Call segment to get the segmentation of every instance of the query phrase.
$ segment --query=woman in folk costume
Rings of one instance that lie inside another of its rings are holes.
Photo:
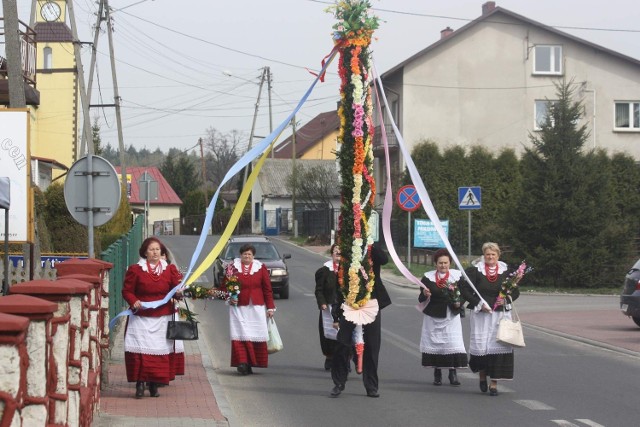
[[[273,317],[276,308],[274,303],[272,289],[268,270],[264,264],[254,258],[256,251],[254,245],[246,244],[239,249],[240,258],[235,258],[232,264],[227,267],[225,278],[223,283],[225,286],[232,276],[239,282],[239,293],[235,294],[231,291],[228,301],[230,305],[231,365],[236,368],[241,375],[253,374],[252,367],[266,368],[268,364],[267,342],[268,338],[267,319]]]
[[[425,302],[429,297],[429,302],[423,311],[425,315],[423,319],[420,348],[422,355],[422,365],[426,367],[434,367],[434,380],[433,384],[438,386],[442,384],[442,368],[448,368],[449,372],[448,378],[451,385],[456,386],[460,385],[455,368],[467,367],[467,356],[463,338],[462,327],[460,318],[461,308],[460,294],[457,283],[461,276],[461,271],[449,268],[452,261],[451,256],[446,249],[439,249],[434,253],[433,258],[436,265],[436,270],[425,273],[422,282],[428,289],[421,289],[418,302]]]
[[[462,279],[459,284],[463,298],[470,303],[466,306],[471,309],[470,320],[470,356],[469,365],[472,371],[479,373],[480,389],[483,393],[487,391],[487,377],[491,378],[489,389],[491,396],[498,396],[497,379],[513,379],[514,363],[514,355],[512,346],[497,342],[496,337],[499,320],[503,316],[511,319],[510,304],[499,295],[503,283],[512,273],[504,262],[498,261],[501,253],[499,246],[491,241],[482,245],[483,260],[465,270],[466,274],[479,292],[477,293]],[[515,288],[510,296],[514,300],[519,297],[519,289]]]
[[[123,297],[135,313],[129,316],[126,327],[124,343],[126,371],[128,382],[136,382],[135,398],[142,398],[145,390],[145,382],[149,382],[149,392],[152,397],[159,397],[158,384],[167,384],[174,378],[179,361],[174,360],[178,354],[174,352],[174,340],[166,340],[168,321],[174,318],[174,304],[170,301],[156,308],[142,309],[141,303],[162,300],[170,290],[181,282],[182,276],[174,264],[169,264],[161,258],[163,244],[155,237],[148,237],[142,244],[139,250],[140,259],[138,263],[130,266],[126,273],[122,293]],[[176,293],[176,298],[181,298],[181,293]]]
[[[321,349],[325,359],[324,366],[325,370],[330,370],[334,351],[337,343],[335,339],[337,330],[333,328],[333,317],[331,313],[331,309],[333,304],[337,303],[337,277],[338,267],[340,260],[340,250],[337,244],[331,245],[331,260],[325,262],[323,266],[315,272],[315,278],[316,283],[315,294],[317,304],[320,311],[319,318],[319,333]],[[327,338],[327,334],[331,334],[331,338]]]

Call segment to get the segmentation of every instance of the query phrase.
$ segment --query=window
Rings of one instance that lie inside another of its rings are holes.
[[[546,119],[549,112],[550,105],[559,102],[556,100],[535,100],[535,108],[534,115],[535,113],[534,122],[534,130],[541,130],[543,125],[546,123]],[[552,126],[553,124],[553,117],[552,119]]]
[[[45,47],[43,50],[43,56],[44,66],[43,68],[48,70],[53,68],[52,61],[52,49],[49,47]]]
[[[254,207],[254,221],[260,221],[261,208],[260,204],[261,206],[260,202],[255,202]]]
[[[534,74],[539,74],[562,75],[562,46],[552,45],[537,45],[534,49]]]
[[[615,102],[615,124],[614,128],[617,130],[640,130],[640,101],[635,101],[631,102]]]

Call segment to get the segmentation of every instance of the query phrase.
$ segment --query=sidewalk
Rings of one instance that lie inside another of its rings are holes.
[[[159,388],[160,397],[154,398],[150,397],[146,389],[144,399],[134,399],[135,383],[127,383],[124,362],[123,335],[124,327],[119,327],[115,334],[108,371],[108,385],[102,388],[99,413],[94,417],[93,426],[100,427],[165,426],[182,427],[229,426],[228,418],[229,410],[206,349],[200,349],[200,341],[185,341],[185,376],[179,376],[168,386]]]

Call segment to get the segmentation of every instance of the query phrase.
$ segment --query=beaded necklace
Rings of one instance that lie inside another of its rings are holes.
[[[253,262],[247,265],[243,264],[242,265],[242,274],[245,275],[249,275],[250,269],[251,271],[252,264]]]
[[[439,273],[437,271],[435,275],[436,282],[436,286],[439,288],[445,288],[447,285],[448,280],[449,276],[449,271],[447,271],[445,275],[443,277],[439,277]]]
[[[499,272],[499,267],[497,264],[492,268],[485,264],[485,275],[488,281],[492,283],[496,281],[499,275],[498,270]]]
[[[147,269],[148,267],[147,273],[152,277],[150,278],[154,281],[159,281],[161,272],[162,272],[162,267],[159,261],[156,265],[152,267],[148,260],[147,263]]]

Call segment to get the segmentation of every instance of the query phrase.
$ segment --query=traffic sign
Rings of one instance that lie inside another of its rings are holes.
[[[397,196],[397,202],[400,208],[406,211],[411,212],[416,211],[421,205],[421,201],[419,196],[414,185],[405,185],[399,189]]]
[[[78,160],[71,166],[64,184],[64,197],[67,208],[74,219],[85,226],[89,225],[89,215],[93,215],[93,227],[101,226],[107,222],[114,216],[120,205],[121,190],[117,174],[114,168],[106,159],[95,155],[91,157],[92,173],[87,172],[89,164],[88,157],[84,157]],[[89,189],[88,174],[92,175],[92,182],[93,206],[89,206],[88,193]]]
[[[460,210],[466,210],[481,209],[481,187],[458,187],[458,201]]]

